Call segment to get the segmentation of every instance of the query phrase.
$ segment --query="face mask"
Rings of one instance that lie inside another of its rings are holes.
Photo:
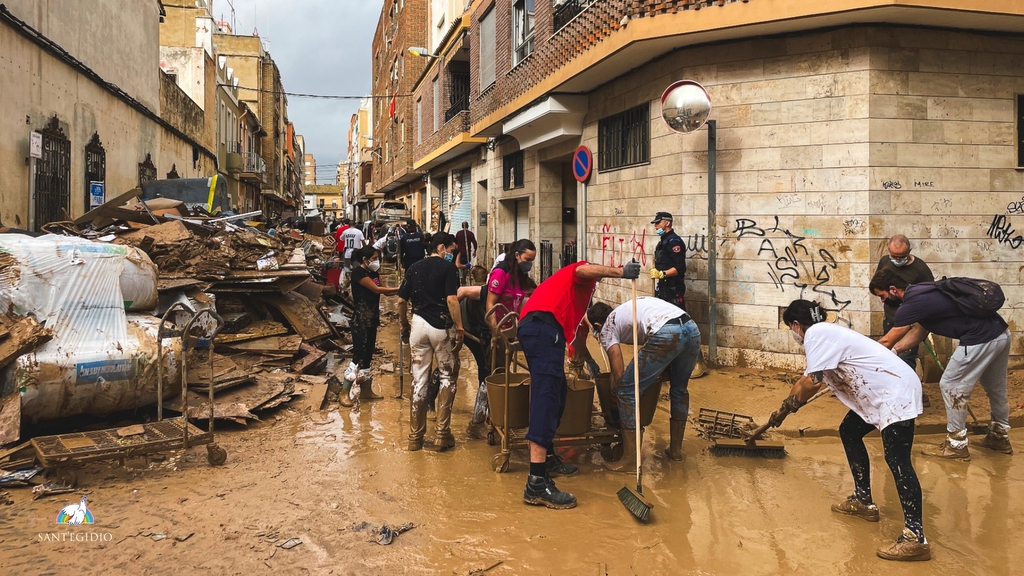
[[[532,268],[533,262],[529,261],[522,261],[518,263],[518,268],[521,272],[525,274],[529,273]]]
[[[380,261],[378,260],[373,260],[375,261],[371,261],[368,265],[368,269],[371,271],[376,272],[380,269]]]
[[[794,341],[798,344],[802,346],[804,343],[804,337],[796,332],[795,330],[791,330],[791,334]]]
[[[444,256],[444,260],[448,262],[452,262],[454,259],[454,254],[450,253],[446,253]]]
[[[898,259],[890,257],[892,264],[897,267],[901,267],[906,265],[909,261],[909,257]]]
[[[656,234],[659,236],[663,236],[665,233],[665,229],[659,228],[660,229],[656,229]]]

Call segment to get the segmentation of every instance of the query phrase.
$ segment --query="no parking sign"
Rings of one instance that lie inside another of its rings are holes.
[[[580,183],[586,183],[591,173],[593,165],[593,159],[591,151],[585,146],[580,145],[576,150],[573,156],[572,167],[574,178]]]

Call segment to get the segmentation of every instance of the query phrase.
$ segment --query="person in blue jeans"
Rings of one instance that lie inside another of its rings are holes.
[[[700,334],[696,325],[684,310],[659,298],[639,297],[636,304],[638,324],[637,329],[640,348],[638,355],[641,393],[654,383],[667,368],[669,373],[671,406],[670,443],[666,453],[673,460],[682,461],[685,457],[681,447],[689,410],[688,380],[700,355]],[[593,303],[588,311],[588,319],[601,345],[607,352],[611,370],[611,380],[618,398],[623,437],[623,455],[618,461],[605,463],[606,469],[628,473],[634,470],[637,427],[635,420],[634,366],[632,362],[625,366],[619,343],[633,345],[633,322],[632,301],[628,301],[614,309],[602,302]]]

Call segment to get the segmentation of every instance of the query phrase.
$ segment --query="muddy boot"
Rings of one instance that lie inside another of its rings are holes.
[[[980,443],[981,446],[990,450],[1006,454],[1013,454],[1013,450],[1008,437],[1009,427],[1001,424],[993,424],[992,429]]]
[[[467,425],[466,434],[467,438],[479,440],[481,439],[485,439],[489,430],[486,421],[480,422],[472,422]]]
[[[579,468],[575,464],[563,462],[561,458],[556,454],[548,454],[545,463],[547,472],[549,476],[573,476],[579,472]]]
[[[456,389],[454,384],[447,386],[442,386],[439,391],[437,397],[436,444],[438,451],[444,451],[455,446],[455,439],[450,430],[451,414]]]
[[[338,401],[341,406],[345,407],[350,408],[354,406],[354,402],[350,396],[351,384],[348,380],[343,380],[342,389],[338,396]]]
[[[577,502],[574,495],[559,490],[552,479],[543,476],[529,475],[524,493],[524,502],[531,505],[537,505],[555,509],[570,509],[575,507]]]
[[[883,559],[897,561],[926,561],[931,559],[930,552],[930,546],[924,537],[919,537],[910,530],[905,528],[901,536],[892,544],[877,550],[877,556]]]
[[[674,461],[685,461],[685,455],[682,450],[682,444],[686,423],[686,419],[680,419],[672,418],[670,421],[670,444],[666,452],[670,459]]]
[[[940,447],[939,451],[933,451],[927,450],[921,452],[925,455],[932,457],[950,460],[970,461],[970,455],[968,447],[968,442],[965,429],[956,433],[948,434],[946,439]]]
[[[866,504],[860,501],[855,495],[851,495],[845,501],[831,505],[831,511],[842,514],[855,516],[870,522],[879,522],[879,510],[875,504]]]
[[[426,429],[426,402],[423,400],[418,401],[413,399],[410,404],[410,431],[408,447],[408,451],[416,451],[422,449],[423,445],[423,440]]]
[[[621,458],[614,462],[605,462],[604,466],[608,471],[627,473],[635,473],[636,463],[636,433],[635,429],[622,429],[622,437],[623,437]]]

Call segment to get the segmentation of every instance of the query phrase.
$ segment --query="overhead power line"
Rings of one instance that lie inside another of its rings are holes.
[[[346,100],[379,99],[391,100],[394,97],[404,98],[413,96],[413,94],[397,94],[374,96],[376,95],[364,95],[360,96],[350,95],[331,95],[300,93],[281,91],[267,90],[256,88],[240,86],[235,86],[232,84],[219,83],[218,86],[233,88],[261,93],[290,96],[297,97],[323,99]]]

